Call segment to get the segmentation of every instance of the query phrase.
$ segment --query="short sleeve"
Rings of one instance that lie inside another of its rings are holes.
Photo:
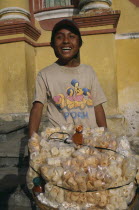
[[[106,97],[100,84],[97,77],[96,73],[94,71],[94,76],[92,84],[93,84],[92,92],[93,91],[92,93],[93,95],[94,106],[96,106],[103,103],[107,101]]]
[[[35,94],[33,102],[38,101],[42,103],[43,104],[45,104],[47,100],[47,92],[45,80],[42,75],[40,71],[37,76],[36,81]]]

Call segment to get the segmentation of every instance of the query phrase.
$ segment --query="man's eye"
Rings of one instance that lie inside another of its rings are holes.
[[[75,36],[74,35],[70,35],[70,38],[75,38]]]
[[[62,39],[62,35],[58,35],[57,34],[56,39]]]

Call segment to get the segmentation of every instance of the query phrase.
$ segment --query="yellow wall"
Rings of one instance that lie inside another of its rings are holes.
[[[38,71],[47,66],[50,65],[57,60],[57,59],[54,54],[53,49],[49,46],[45,46],[47,47],[42,47],[36,48],[36,71],[38,74]]]
[[[30,45],[26,43],[25,46],[25,59],[27,80],[27,88],[28,92],[27,90],[28,96],[28,110],[29,112],[32,102],[32,101],[34,94],[34,84],[35,86],[34,82],[36,78],[36,71],[35,73],[36,65],[35,59],[36,55],[36,49]]]
[[[105,35],[100,35],[84,36],[83,39],[83,43],[84,43],[81,49],[81,62],[93,66],[93,67],[97,74],[100,82],[102,86],[107,97],[108,101],[106,105],[107,114],[113,114],[116,112],[117,106],[117,85],[116,72],[115,51],[115,38],[113,34],[107,34]]]
[[[121,10],[121,14],[118,25],[117,32],[118,33],[126,33],[135,32],[139,32],[139,7],[136,7],[133,3],[128,0],[115,0],[111,1],[113,2],[112,6],[113,10]]]
[[[138,101],[139,103],[139,39],[130,39],[125,40],[117,40],[117,49],[118,47],[117,56],[117,73],[118,83],[119,101],[119,106],[121,107],[125,104]]]
[[[120,9],[121,11],[121,16],[119,21],[117,30],[117,34],[124,34],[128,33],[126,39],[117,39],[115,40],[116,48],[116,54],[117,76],[117,85],[118,101],[118,105],[119,113],[122,113],[125,119],[126,130],[126,134],[128,135],[132,135],[139,136],[139,80],[139,58],[138,60],[139,54],[139,38],[135,39],[131,39],[130,34],[137,32],[139,33],[139,7],[137,7],[132,3],[128,0],[129,1],[125,0],[119,1],[121,0],[115,0],[117,1],[113,1],[113,9]]]
[[[29,11],[29,1],[27,0],[0,0],[0,9],[3,9],[9,7],[19,7]]]
[[[35,24],[35,26],[39,31],[40,29],[41,35],[37,41],[37,43],[43,43],[50,42],[51,34],[51,32],[50,31],[46,31],[42,29],[38,21],[36,19]]]
[[[26,71],[25,50],[25,43],[23,42],[18,43],[2,44],[1,43],[0,50],[0,70],[1,68],[0,75],[1,80],[0,83],[0,109],[0,113],[24,112],[28,111],[28,96]]]

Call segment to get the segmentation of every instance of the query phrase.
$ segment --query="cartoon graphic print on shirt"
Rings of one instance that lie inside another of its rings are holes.
[[[74,108],[80,108],[82,111],[85,107],[86,106],[93,106],[93,103],[90,89],[86,88],[80,88],[79,86],[79,82],[75,79],[74,78],[71,82],[72,87],[68,87],[66,91],[66,96],[65,96],[62,94],[58,94],[58,95],[53,97],[53,99],[58,109],[61,109],[66,108],[70,110]]]

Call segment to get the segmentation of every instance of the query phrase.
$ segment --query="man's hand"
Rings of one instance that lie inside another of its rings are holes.
[[[37,101],[33,103],[33,106],[30,113],[29,124],[29,138],[32,136],[33,132],[38,132],[41,119],[42,115],[43,107],[44,105],[40,102]]]
[[[103,127],[107,128],[107,124],[104,110],[102,104],[100,104],[94,107],[96,118],[96,120],[98,127]]]

